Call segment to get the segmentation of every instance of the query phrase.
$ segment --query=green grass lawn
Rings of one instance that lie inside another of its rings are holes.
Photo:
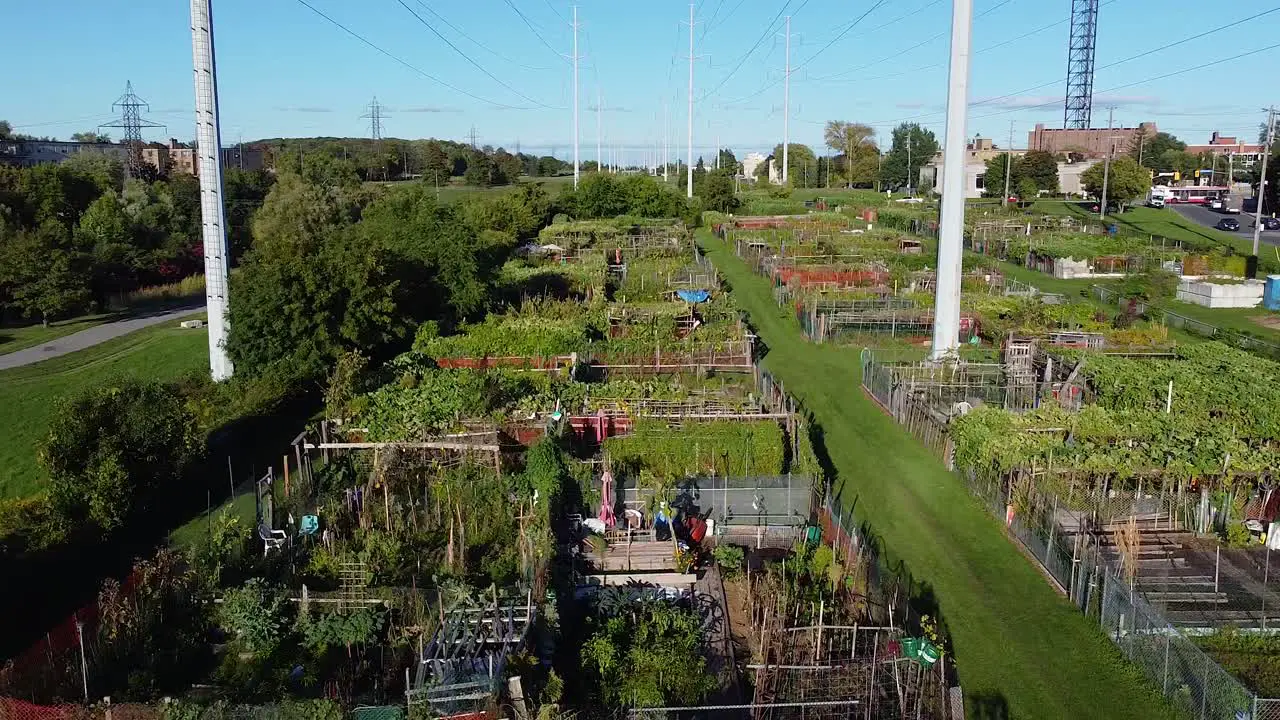
[[[118,318],[116,314],[107,313],[103,314],[89,315],[50,323],[47,328],[38,323],[23,326],[0,327],[0,355],[36,346]]]
[[[164,380],[175,378],[189,371],[208,367],[207,331],[203,329],[179,329],[175,323],[147,328],[84,350],[23,367],[0,371],[0,415],[7,425],[0,437],[0,498],[25,497],[40,491],[42,475],[36,459],[37,446],[45,435],[50,417],[60,399],[114,377],[126,376]]]
[[[775,305],[768,282],[750,273],[723,244],[702,233],[701,239],[770,350],[765,363],[815,416],[836,471],[840,502],[857,507],[857,516],[879,535],[892,561],[901,561],[918,581],[927,583],[938,603],[943,623],[949,632],[970,717],[1049,718],[1168,718],[1177,716],[1093,624],[1053,590],[1035,567],[1017,550],[1000,525],[970,495],[959,480],[867,398],[860,389],[858,350],[805,343],[791,314]]]

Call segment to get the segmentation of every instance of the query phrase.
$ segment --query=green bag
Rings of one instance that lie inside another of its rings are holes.
[[[939,660],[940,656],[939,649],[926,638],[906,638],[902,642],[904,656],[917,662],[926,667],[931,666]]]

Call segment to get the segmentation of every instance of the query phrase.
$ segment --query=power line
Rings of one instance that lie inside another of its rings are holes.
[[[930,37],[893,55],[881,58],[862,66],[835,74],[814,78],[815,81],[827,80],[838,77],[843,77],[904,55],[929,43],[946,36],[949,31],[944,31]],[[1013,0],[1004,0],[977,15],[975,19],[980,19],[1012,1]],[[910,16],[907,15],[868,31],[874,32]],[[806,64],[814,59],[821,50],[802,64]],[[917,13],[932,6],[932,4],[923,7],[916,11]],[[823,50],[830,47],[830,42]],[[840,38],[838,36],[832,43]]]
[[[722,25],[738,11],[745,2],[745,0],[739,0],[737,4],[730,10],[720,22],[719,24]],[[704,30],[704,37],[706,32],[714,29],[709,22],[708,25]]]
[[[742,56],[734,67],[721,81],[716,87],[701,96],[698,101],[704,100],[719,91],[733,76],[759,47],[766,37],[774,34],[774,26],[790,4],[791,0],[787,0],[772,19],[766,26],[765,30],[750,49]]]
[[[510,0],[503,0],[520,18],[528,28],[539,40],[545,47],[558,57],[564,59],[562,54],[551,45],[543,36],[540,31],[535,28],[533,24],[523,12]]]
[[[566,24],[570,24],[570,20],[551,4],[550,0],[544,0],[544,2],[547,6],[558,18]]]
[[[1002,41],[996,44],[975,51],[975,55],[998,49],[1067,23],[1070,19],[1063,19],[1040,27],[1017,36]],[[926,70],[943,67],[946,63],[938,62],[892,73],[868,78],[857,78],[843,82],[852,83],[868,82],[899,77]],[[856,69],[863,70],[883,63],[905,54],[910,50],[905,50],[893,55],[885,57]],[[847,75],[850,71],[827,76],[808,78],[813,82],[820,82]],[[1109,0],[1100,5],[1101,8],[1111,4],[1117,0]],[[882,28],[890,23],[868,31],[873,32]]]
[[[512,105],[491,100],[475,94],[454,85],[426,72],[384,49],[349,28],[318,9],[305,0],[296,0],[301,4],[324,19],[371,48],[417,74],[438,84],[468,97],[496,107],[515,110],[529,110],[534,108]]]
[[[870,14],[883,5],[888,0],[878,0],[878,2],[848,25],[831,40],[806,60],[801,63],[796,69],[802,68],[842,38],[854,27],[858,24]],[[1005,0],[1006,3],[1011,0]]]
[[[547,105],[527,96],[498,77],[482,66],[447,38],[402,0],[395,0],[411,14],[423,25],[469,63],[498,84],[512,92],[520,98],[546,109],[564,109]]]
[[[1154,48],[1101,66],[1097,70],[1108,69],[1183,44],[1278,11],[1280,7],[1276,7],[1258,14]],[[990,104],[1047,87],[1056,85],[1061,82],[1060,78],[1003,95],[970,103],[970,107]],[[1122,85],[1098,92],[1099,94],[1129,87],[1138,84],[1159,80],[1193,70],[1198,68],[1189,68],[1184,70]],[[1055,101],[1008,109],[997,114],[1021,110],[1048,107],[1059,103]],[[937,111],[902,118],[896,122],[932,117],[944,113]],[[1215,61],[1199,67],[1206,67],[1218,64],[1225,61]],[[1262,51],[1251,51],[1237,57],[1244,57]]]
[[[456,32],[462,37],[488,53],[499,59],[523,69],[542,71],[552,69],[547,67],[531,66],[506,56],[493,50],[471,36],[427,5],[423,0],[414,0],[419,6]]]

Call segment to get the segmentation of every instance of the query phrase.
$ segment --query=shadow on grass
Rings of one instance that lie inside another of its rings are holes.
[[[966,697],[966,712],[965,717],[975,720],[1006,720],[1010,717],[1007,702],[1004,696],[998,693],[976,693]]]
[[[874,621],[900,625],[908,636],[924,636],[931,630],[936,632],[949,656],[952,645],[946,620],[932,584],[913,575],[904,561],[894,558],[867,521],[860,521],[855,529],[862,541],[858,551],[869,559],[868,601]],[[811,444],[818,462],[833,489],[832,502],[836,507],[847,508],[847,515],[857,519],[859,498],[856,490],[844,482],[828,451],[822,426],[810,413],[805,412]],[[958,684],[959,680],[954,662],[945,667],[948,685]]]

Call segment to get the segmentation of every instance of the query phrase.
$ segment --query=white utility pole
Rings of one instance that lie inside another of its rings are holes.
[[[783,157],[782,180],[784,186],[788,183],[789,175],[789,92],[790,64],[790,24],[791,16],[786,16],[786,23],[784,85],[784,128]]]
[[[720,170],[720,157],[721,149],[720,140],[717,134],[715,139],[716,147],[716,151],[715,162],[714,166],[716,170]]]
[[[598,85],[597,112],[597,172],[603,172],[603,158],[601,150],[602,140],[602,92]]]
[[[1256,263],[1260,245],[1261,221],[1265,194],[1266,176],[1270,150],[1275,138],[1275,107],[1271,106],[1268,110],[1267,130],[1266,139],[1255,208],[1255,223],[1252,247],[1253,262],[1256,275]]]
[[[1011,170],[1014,121],[1010,120],[1010,124],[1009,139],[1005,157],[1006,163],[1004,190],[1004,196],[1002,200],[1002,206],[1007,207],[1010,194]],[[1026,202],[1026,198],[1021,199]]]
[[[571,26],[573,30],[573,130],[574,152],[574,189],[578,187],[580,179],[579,134],[579,90],[578,79],[579,75],[578,34],[577,5],[573,9],[573,21]]]
[[[688,136],[687,183],[686,187],[688,199],[693,197],[693,107],[694,53],[694,20],[695,4],[690,2],[689,37],[689,66],[687,130]]]
[[[662,151],[663,167],[663,180],[665,184],[668,181],[669,163],[669,102],[664,100],[663,109],[664,116],[663,123],[663,147]]]
[[[912,176],[911,160],[912,148],[912,129],[909,125],[907,129],[906,147],[907,153],[907,162],[906,175],[908,195],[913,195],[913,188],[914,184]],[[967,96],[967,73],[965,80],[966,90],[966,98]],[[955,57],[954,53],[950,62],[955,63]],[[948,116],[948,127],[950,124],[950,116]],[[968,58],[966,57],[965,62],[967,67]],[[852,186],[850,173],[850,187]],[[944,152],[944,163],[946,156]],[[848,162],[852,158],[847,158]],[[962,117],[962,121],[966,118]],[[953,8],[953,13],[955,12]],[[954,44],[954,36],[953,41]],[[967,41],[966,42],[967,49]]]
[[[1108,150],[1104,165],[1104,181],[1100,203],[1100,219],[1105,219],[1108,201],[1109,168],[1114,150],[1114,138],[1108,135]],[[1114,107],[1110,107],[1108,115],[1108,130],[1110,131],[1113,127],[1113,119]]]
[[[190,0],[191,12],[198,175],[200,183],[201,222],[205,271],[210,370],[213,381],[224,381],[232,376],[234,367],[225,350],[229,327],[227,316],[229,256],[224,217],[223,182],[212,11],[212,0]]]
[[[962,253],[965,206],[965,147],[972,16],[972,0],[953,0],[953,9],[946,124],[937,269],[934,329],[930,359],[936,363],[958,358]]]

